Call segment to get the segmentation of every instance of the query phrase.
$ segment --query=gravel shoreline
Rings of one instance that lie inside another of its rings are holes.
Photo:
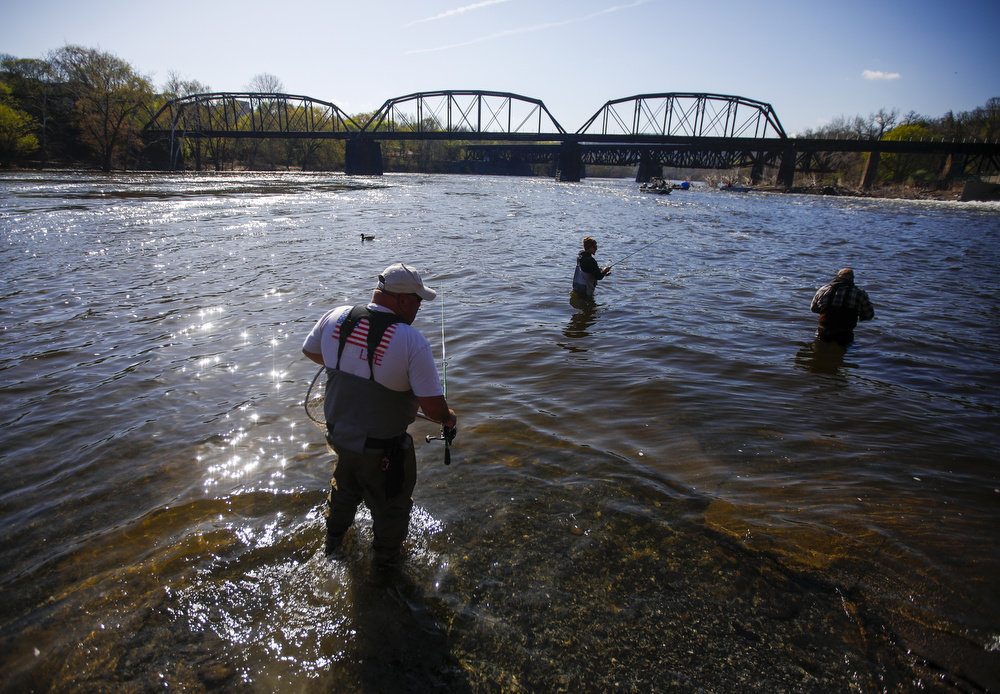
[[[754,186],[752,190],[768,192],[818,195],[895,199],[947,201],[959,201],[963,199],[964,186],[957,186],[940,190],[930,189],[921,189],[904,186],[873,188],[869,190],[864,190],[835,185],[816,185],[812,186],[793,186],[789,188],[770,186]],[[987,200],[996,200],[1000,197],[994,197]]]

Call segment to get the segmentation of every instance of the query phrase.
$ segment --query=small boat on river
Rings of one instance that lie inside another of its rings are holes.
[[[673,187],[662,178],[654,177],[648,182],[640,185],[640,191],[650,193],[662,194],[666,195],[671,193]]]
[[[751,188],[746,186],[733,185],[730,181],[726,183],[719,183],[718,189],[733,192],[746,192],[751,190]]]

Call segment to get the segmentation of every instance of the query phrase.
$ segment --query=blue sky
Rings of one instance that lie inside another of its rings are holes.
[[[0,0],[0,52],[23,58],[41,58],[65,44],[77,44],[113,53],[161,87],[171,71],[220,91],[243,91],[256,74],[269,73],[281,79],[286,92],[333,102],[351,114],[374,110],[389,98],[421,91],[472,89],[510,92],[542,100],[565,129],[574,132],[608,100],[658,92],[708,92],[736,95],[771,103],[789,133],[819,127],[839,116],[867,115],[884,108],[936,117],[974,108],[1000,93],[1000,0],[843,2],[688,0],[289,0],[283,2],[179,0],[168,3],[123,2],[119,0],[51,0],[42,4]]]

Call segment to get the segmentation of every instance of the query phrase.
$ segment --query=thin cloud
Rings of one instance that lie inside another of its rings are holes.
[[[437,15],[414,21],[406,25],[407,26],[446,18],[483,8],[484,7],[510,1],[508,0],[484,0],[484,1],[469,5],[446,11]]]
[[[901,73],[888,73],[881,71],[866,70],[862,72],[862,78],[869,80],[893,80],[901,78]]]
[[[584,16],[551,23],[517,28],[496,33],[459,43],[451,44],[434,48],[409,50],[406,54],[429,53],[463,47],[507,36],[530,33],[590,20],[594,18],[621,10],[637,7],[652,0],[638,0],[626,5],[618,5]]]

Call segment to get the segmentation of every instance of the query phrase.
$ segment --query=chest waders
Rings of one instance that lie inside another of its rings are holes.
[[[385,489],[387,498],[392,498],[402,489],[404,478],[403,460],[406,452],[407,428],[415,419],[419,404],[412,391],[395,391],[375,382],[373,371],[376,352],[387,329],[404,319],[394,314],[370,310],[366,305],[360,305],[352,308],[340,325],[337,361],[335,368],[327,368],[327,383],[324,401],[324,412],[327,424],[327,439],[335,449],[340,448],[360,453],[365,449],[382,449],[382,470],[386,473]],[[340,370],[340,360],[348,339],[362,318],[368,319],[367,354],[370,378],[366,379]]]
[[[583,270],[578,260],[575,271],[572,286],[574,291],[584,297],[589,298],[593,297],[596,289],[597,279],[594,275]]]
[[[573,290],[585,298],[592,299],[594,295],[598,281],[608,274],[601,270],[593,256],[585,251],[580,251],[577,257],[577,263],[573,279]]]
[[[817,334],[821,339],[843,342],[850,342],[853,338],[853,331],[858,321],[858,309],[849,307],[852,297],[853,285],[843,284],[834,286],[821,303],[818,329]],[[841,295],[838,303],[838,294]]]

